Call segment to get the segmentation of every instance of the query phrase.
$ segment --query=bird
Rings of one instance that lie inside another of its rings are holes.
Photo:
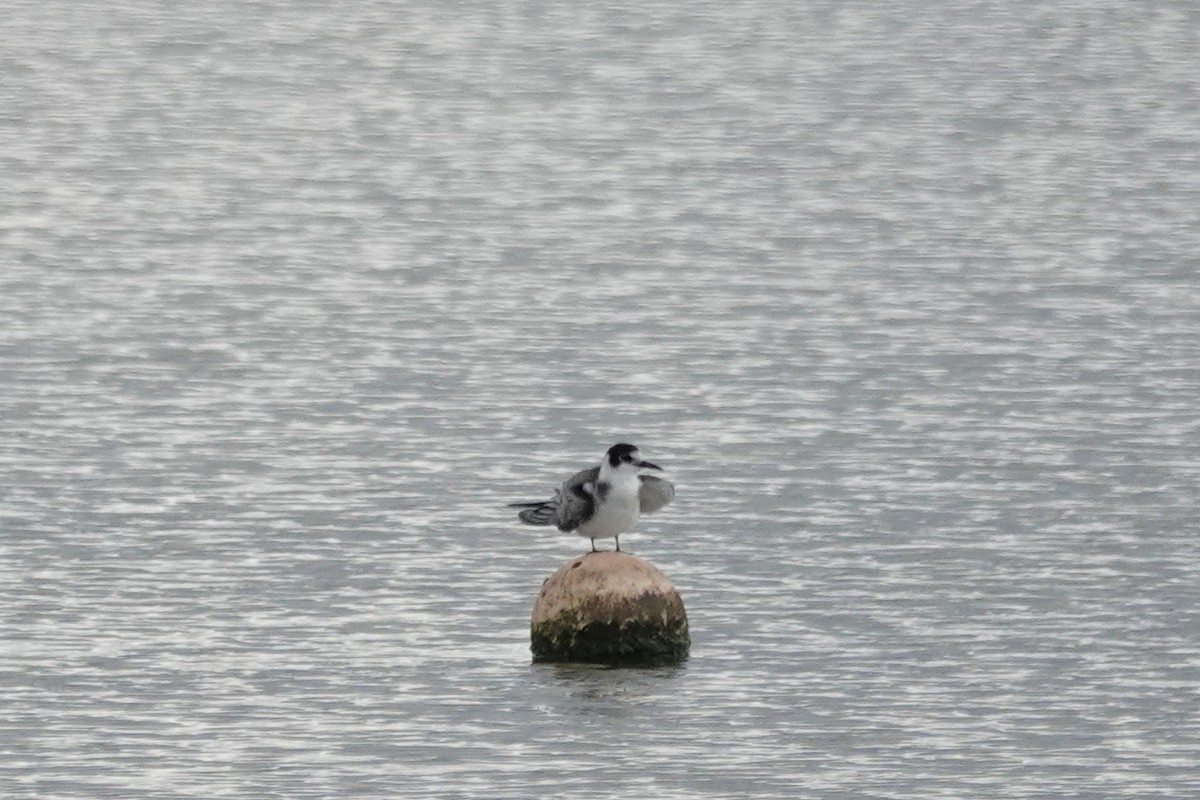
[[[642,459],[637,446],[620,442],[609,448],[599,465],[580,471],[562,483],[551,499],[543,501],[509,503],[509,507],[522,509],[517,515],[522,522],[533,525],[555,525],[564,532],[573,532],[591,540],[592,552],[596,552],[595,538],[615,538],[616,550],[620,552],[619,535],[633,528],[641,514],[657,511],[671,502],[675,494],[674,484],[664,479],[639,473],[643,469],[662,471],[661,467]]]

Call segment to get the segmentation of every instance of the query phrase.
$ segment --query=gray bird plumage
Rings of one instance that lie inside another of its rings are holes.
[[[533,525],[553,525],[565,532],[577,532],[594,540],[595,536],[611,536],[616,539],[619,550],[619,534],[625,530],[589,530],[589,526],[595,526],[598,518],[597,509],[602,507],[607,513],[613,503],[622,504],[628,511],[630,528],[641,513],[653,513],[673,501],[675,493],[673,484],[661,478],[647,475],[636,475],[636,510],[627,505],[634,499],[631,493],[623,494],[624,500],[614,499],[616,495],[609,496],[619,473],[631,481],[639,468],[659,469],[654,465],[640,460],[636,447],[622,444],[611,447],[601,465],[579,471],[560,485],[552,498],[542,501],[509,504],[520,509],[518,516],[521,521]],[[632,491],[626,482],[624,492]]]
[[[519,519],[527,524],[538,525],[555,525],[564,532],[572,531],[593,514],[597,479],[599,475],[599,466],[581,471],[563,483],[550,500],[531,503],[510,504],[523,509],[518,514]],[[640,475],[641,487],[639,494],[640,513],[652,513],[664,507],[674,499],[675,491],[672,483],[654,476]]]

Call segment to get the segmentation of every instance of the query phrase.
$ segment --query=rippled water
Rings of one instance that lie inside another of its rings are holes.
[[[450,4],[213,2],[187,7],[138,1],[9,3],[0,80],[0,795],[17,798],[526,797],[1191,797],[1200,793],[1200,458],[1200,111],[1194,55],[1200,15],[1189,3],[901,4],[875,9],[837,3]],[[622,540],[674,579],[690,611],[693,657],[675,670],[600,670],[530,665],[527,620],[540,582],[585,542],[516,524],[502,503],[539,494],[619,440],[633,440],[678,483],[677,503]]]

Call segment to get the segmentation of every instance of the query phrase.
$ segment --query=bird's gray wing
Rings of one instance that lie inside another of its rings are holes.
[[[549,500],[519,503],[509,503],[509,507],[523,509],[518,514],[519,519],[527,524],[536,525],[548,525],[553,523],[556,515],[560,500],[559,494],[557,491],[555,496]]]
[[[557,494],[559,502],[557,507],[555,523],[560,530],[571,531],[575,529],[592,515],[594,507],[594,495],[596,483],[599,477],[600,467],[596,466],[579,472],[563,483]]]
[[[641,483],[639,495],[641,513],[650,513],[658,510],[670,503],[674,499],[675,491],[673,484],[663,479],[654,476],[640,475]]]
[[[518,514],[519,519],[527,524],[538,525],[556,524],[561,530],[572,531],[591,515],[593,510],[595,486],[599,476],[599,466],[578,472],[559,487],[551,499],[543,501],[509,503],[509,507],[522,509]]]

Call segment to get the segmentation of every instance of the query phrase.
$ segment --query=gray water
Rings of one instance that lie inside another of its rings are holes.
[[[1200,72],[1200,13],[1193,3],[668,3],[119,2],[5,2],[0,91],[0,796],[7,798],[1187,798],[1200,796]],[[641,671],[531,666],[527,620],[540,582],[587,542],[516,524],[504,502],[538,497],[624,439],[667,468],[679,498],[621,541],[677,583],[691,619],[693,654],[680,668]]]

